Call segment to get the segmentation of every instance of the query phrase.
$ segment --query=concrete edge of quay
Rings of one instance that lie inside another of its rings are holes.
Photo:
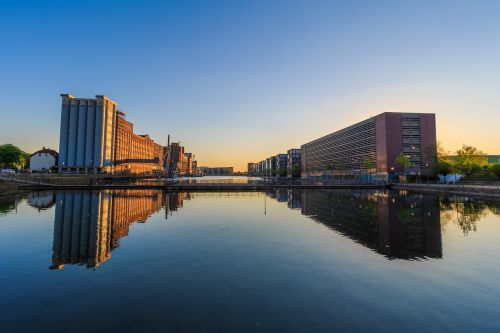
[[[426,184],[404,183],[396,183],[390,188],[397,190],[404,190],[423,193],[434,194],[459,195],[464,196],[472,196],[480,198],[500,200],[500,184],[482,185],[460,184]]]

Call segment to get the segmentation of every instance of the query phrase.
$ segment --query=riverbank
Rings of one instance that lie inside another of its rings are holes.
[[[26,193],[31,191],[32,190],[21,188],[17,185],[18,184],[8,182],[1,179],[0,180],[0,197],[15,196],[17,195]]]
[[[435,194],[441,194],[456,195],[480,197],[496,199],[500,199],[500,183],[468,184],[427,184],[405,183],[397,183],[392,185],[392,188],[398,190],[406,190],[416,192]]]

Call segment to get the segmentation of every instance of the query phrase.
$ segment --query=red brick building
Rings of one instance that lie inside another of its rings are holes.
[[[147,135],[138,135],[133,132],[133,124],[127,121],[123,112],[117,111],[115,145],[114,168],[114,172],[149,173],[163,170],[164,160],[163,147],[155,142]]]

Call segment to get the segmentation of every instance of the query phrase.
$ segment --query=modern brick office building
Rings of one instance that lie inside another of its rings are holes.
[[[62,94],[60,138],[58,166],[59,172],[84,173],[107,173],[128,171],[132,173],[143,173],[163,169],[163,148],[157,144],[147,135],[138,135],[133,132],[133,124],[125,120],[125,114],[117,110],[117,104],[105,96],[97,95],[95,99],[77,98],[67,94]]]
[[[302,155],[301,157],[302,177],[324,176],[333,174],[352,173],[367,171],[367,169],[381,175],[399,174],[403,173],[403,168],[395,162],[397,156],[401,154],[408,156],[413,166],[404,168],[404,174],[418,174],[425,175],[430,173],[431,164],[435,159],[436,131],[435,115],[422,113],[397,113],[387,112],[365,120],[305,144],[301,148]]]

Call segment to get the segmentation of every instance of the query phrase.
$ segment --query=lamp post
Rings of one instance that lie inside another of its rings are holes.
[[[426,184],[428,184],[428,175],[429,171],[428,169],[429,163],[427,162],[425,162],[426,170],[425,169],[426,173]]]

